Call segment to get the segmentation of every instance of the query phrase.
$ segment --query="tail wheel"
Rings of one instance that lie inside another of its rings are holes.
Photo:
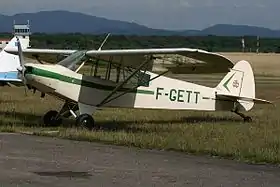
[[[94,128],[94,124],[95,122],[92,116],[88,114],[82,114],[76,118],[76,126],[80,126],[88,130],[92,130]]]
[[[244,122],[252,122],[252,118],[250,116],[246,116],[245,118],[244,116]]]
[[[52,110],[48,112],[44,115],[44,116],[43,120],[45,125],[51,127],[53,127],[58,126],[62,124],[62,119],[58,116],[58,112],[53,110]]]

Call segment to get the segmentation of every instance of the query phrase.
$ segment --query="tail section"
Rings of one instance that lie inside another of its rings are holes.
[[[247,111],[252,109],[252,106],[253,108],[255,102],[258,103],[269,103],[271,102],[255,98],[255,81],[253,71],[248,61],[242,60],[235,64],[235,65],[231,70],[222,80],[217,86],[216,88],[217,92],[217,99],[225,100],[237,101],[239,105],[238,104],[239,109],[243,109]]]
[[[254,75],[251,67],[249,63],[248,62],[243,60],[244,61],[239,61],[231,70],[222,80],[218,85],[216,88],[219,93],[228,94],[235,96],[240,96],[254,98],[255,96],[255,84]]]
[[[20,62],[18,55],[11,54],[6,52],[5,49],[10,48],[17,48],[17,44],[18,44],[16,36],[14,36],[10,42],[7,45],[0,53],[0,80],[2,83],[5,82],[21,82],[21,81],[18,77],[18,72],[17,68],[21,67]],[[22,48],[25,49],[29,46],[30,40],[29,42],[29,37],[19,36],[17,36],[19,39],[21,43]]]

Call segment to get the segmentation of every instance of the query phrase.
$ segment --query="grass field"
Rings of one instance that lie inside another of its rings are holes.
[[[251,111],[247,113],[253,118],[253,123],[244,123],[240,117],[230,112],[205,112],[183,111],[153,110],[113,109],[104,109],[95,113],[95,119],[99,129],[93,132],[89,132],[69,127],[73,121],[67,121],[64,127],[51,129],[60,131],[55,136],[81,140],[98,141],[106,143],[121,145],[134,146],[142,148],[155,148],[159,149],[183,151],[187,153],[206,154],[231,158],[252,162],[261,162],[280,163],[280,96],[278,102],[277,98],[280,94],[280,74],[276,75],[280,68],[280,64],[277,59],[278,55],[271,57],[266,54],[249,54],[243,57],[239,54],[226,54],[233,59],[248,59],[251,63],[256,73],[256,84],[257,97],[270,100],[275,101],[276,107],[269,105],[258,105]],[[0,98],[2,102],[0,109],[0,122],[2,131],[11,131],[30,130],[35,131],[40,134],[44,134],[41,119],[45,112],[51,109],[60,109],[62,102],[49,96],[41,99],[39,93],[28,92],[26,97],[23,88],[6,88],[1,88]],[[197,83],[205,83],[209,86],[215,85],[220,81],[222,77],[205,75],[201,76],[195,75],[180,75],[180,79],[191,80]]]

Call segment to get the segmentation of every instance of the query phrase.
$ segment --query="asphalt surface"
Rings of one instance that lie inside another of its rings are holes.
[[[211,158],[190,156],[180,153],[158,151],[138,150],[140,149],[103,145],[94,143],[73,141],[42,137],[14,134],[0,134],[0,186],[8,187],[13,186],[37,186],[51,187],[64,186],[62,187],[102,186],[106,187],[113,186],[119,187],[140,186],[157,186],[161,187],[168,186],[190,186],[225,187],[238,186],[255,187],[259,186],[280,187],[280,168],[269,166],[259,166],[243,164],[232,161]]]

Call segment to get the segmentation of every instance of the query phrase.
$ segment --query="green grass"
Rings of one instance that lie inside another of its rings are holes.
[[[188,111],[152,110],[120,109],[104,109],[95,113],[95,117],[97,128],[94,132],[90,132],[70,127],[73,121],[66,121],[63,127],[55,128],[43,128],[41,119],[45,112],[51,109],[59,110],[61,106],[62,102],[48,96],[42,100],[36,92],[34,96],[31,91],[24,97],[24,88],[1,88],[0,98],[1,102],[0,111],[0,131],[7,132],[34,131],[36,135],[54,136],[79,140],[92,141],[118,145],[134,146],[141,148],[151,148],[156,149],[181,151],[186,153],[199,154],[207,154],[213,156],[218,156],[250,162],[257,163],[263,162],[280,163],[280,119],[279,115],[280,111],[280,103],[276,100],[276,108],[270,105],[258,105],[251,111],[247,113],[255,120],[251,123],[244,123],[240,117],[230,112],[210,112]],[[257,85],[257,97],[274,101],[280,94],[280,87],[278,81],[267,85],[271,80],[262,79]],[[44,130],[58,130],[57,134],[48,134]],[[211,82],[209,84],[216,85],[219,80],[217,78],[215,83]]]

